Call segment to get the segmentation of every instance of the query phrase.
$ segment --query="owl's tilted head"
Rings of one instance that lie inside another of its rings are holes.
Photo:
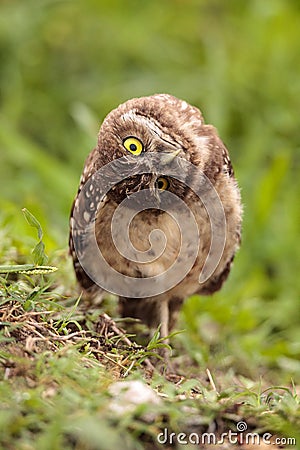
[[[111,112],[106,117],[99,131],[97,147],[94,151],[91,165],[88,160],[84,174],[86,180],[94,172],[115,159],[123,158],[119,170],[124,172],[124,180],[113,187],[109,195],[113,197],[118,203],[128,196],[143,189],[150,189],[157,197],[163,190],[168,190],[181,197],[185,196],[187,191],[186,186],[179,181],[165,175],[163,169],[156,172],[153,166],[153,154],[156,154],[157,161],[163,165],[169,165],[176,155],[196,165],[211,180],[220,172],[224,159],[221,143],[214,128],[209,125],[205,125],[200,111],[186,102],[166,94],[158,94],[152,96],[132,99],[122,104]],[[147,164],[150,152],[152,157],[152,166],[142,174],[132,175],[134,167]],[[211,151],[215,149],[213,158],[211,158]]]

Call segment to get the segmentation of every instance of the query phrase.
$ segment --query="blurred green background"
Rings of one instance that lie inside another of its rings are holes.
[[[250,361],[254,360],[253,371],[266,364],[285,370],[286,378],[300,376],[300,246],[300,178],[299,174],[300,148],[300,4],[298,0],[206,0],[65,0],[0,0],[0,131],[1,227],[14,238],[22,240],[31,233],[21,214],[21,208],[26,207],[38,217],[44,227],[48,253],[67,246],[69,210],[76,191],[84,159],[95,144],[100,123],[110,110],[129,98],[165,91],[200,107],[208,123],[214,124],[229,149],[242,194],[244,207],[243,243],[229,280],[223,290],[212,298],[192,298],[185,304],[182,322],[190,331],[185,342],[196,360],[209,359],[210,350],[222,347],[220,340],[226,342],[225,355],[231,354],[249,369]],[[231,358],[223,363],[232,364]]]

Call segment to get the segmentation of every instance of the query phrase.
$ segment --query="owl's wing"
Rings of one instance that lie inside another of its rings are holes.
[[[234,176],[234,172],[233,168],[229,155],[228,151],[224,144],[222,142],[221,150],[222,148],[222,157],[223,167],[222,167],[224,175],[225,174],[229,176],[227,177],[233,178]]]
[[[229,261],[226,264],[223,270],[219,273],[216,276],[212,275],[207,282],[205,282],[203,286],[201,286],[197,292],[198,293],[202,295],[210,295],[219,290],[220,290],[223,284],[226,280],[230,272],[232,263],[234,258],[234,254]]]
[[[235,241],[235,245],[232,245],[232,252],[226,251],[227,258],[222,258],[220,262],[221,266],[217,268],[217,269],[207,281],[201,286],[197,292],[202,295],[208,295],[212,294],[220,289],[227,278],[230,272],[237,248],[239,247],[241,238],[240,227],[240,221],[237,221],[237,227],[233,234],[230,238]],[[215,159],[215,164],[209,173],[214,179],[215,184],[217,177],[223,177],[225,183],[233,184],[237,190],[237,187],[233,167],[226,147],[219,137],[216,134],[213,138],[212,148],[217,151],[218,155]],[[210,158],[210,161],[214,162],[214,158]]]
[[[87,274],[80,263],[81,258],[85,259],[86,245],[86,232],[93,224],[90,223],[89,219],[94,210],[95,206],[90,198],[96,194],[90,191],[90,195],[80,195],[82,191],[83,187],[95,172],[96,168],[94,163],[95,159],[95,149],[87,158],[81,178],[77,194],[73,202],[71,210],[70,219],[69,248],[69,252],[73,260],[74,271],[79,284],[89,297],[102,292],[102,290]],[[104,203],[101,201],[98,208],[101,208]],[[96,186],[90,185],[95,189],[96,189]]]
[[[74,218],[73,216],[74,206],[76,199],[75,199],[72,207],[70,221],[69,246],[69,252],[72,258],[74,270],[79,284],[85,291],[89,292],[95,289],[96,287],[95,283],[90,279],[84,270],[79,261],[80,257],[84,254],[84,245],[80,246],[81,240],[81,231],[73,228],[73,224]]]

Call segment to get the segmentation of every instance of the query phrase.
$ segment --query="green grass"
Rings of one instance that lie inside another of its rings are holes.
[[[191,356],[181,347],[180,356],[174,358],[179,375],[171,377],[149,372],[148,366],[143,363],[157,345],[153,340],[147,348],[130,344],[114,323],[99,315],[102,311],[88,312],[62,298],[42,276],[34,275],[35,279],[24,276],[17,280],[2,279],[0,360],[2,379],[0,387],[1,402],[0,425],[1,429],[0,442],[2,448],[77,449],[106,449],[122,447],[126,449],[163,448],[158,441],[159,433],[185,433],[188,437],[210,432],[213,422],[216,428],[215,435],[218,440],[222,433],[235,432],[237,423],[243,421],[249,426],[248,432],[261,434],[267,433],[281,439],[293,438],[299,441],[299,402],[296,386],[270,386],[262,377],[256,381],[240,374],[232,363],[230,368],[220,367],[216,360],[221,356],[216,350],[209,364],[211,370],[205,371],[205,365],[192,364]],[[129,401],[113,393],[118,380],[135,381],[140,380],[142,389],[149,385],[157,401],[137,404],[133,395]],[[180,448],[175,439],[173,448]],[[189,371],[185,370],[189,360]]]
[[[24,270],[24,264],[9,264],[0,267],[1,276],[0,307],[0,364],[2,376],[0,387],[1,408],[0,419],[0,444],[2,448],[77,449],[106,449],[122,447],[129,450],[143,448],[181,448],[181,440],[193,446],[195,439],[205,439],[206,433],[218,442],[224,433],[235,433],[239,423],[246,422],[248,429],[238,438],[271,439],[295,446],[299,439],[299,389],[293,378],[287,379],[288,367],[283,375],[277,370],[280,363],[292,364],[286,340],[270,339],[271,331],[269,326],[255,322],[255,306],[246,305],[233,316],[234,308],[214,297],[214,302],[194,297],[186,303],[180,325],[187,329],[170,337],[173,348],[172,360],[174,369],[171,373],[165,371],[155,352],[161,345],[158,330],[145,346],[136,344],[134,335],[128,335],[104,312],[108,310],[117,318],[116,303],[108,298],[100,308],[87,308],[74,291],[69,291],[64,275],[68,268],[65,257],[60,253],[52,256],[59,271],[49,275],[36,264],[48,260],[44,252],[43,232],[36,218],[26,210],[25,218],[38,232],[38,239],[31,252],[27,247],[28,258],[34,259],[29,271]],[[138,389],[127,397],[118,386],[125,381],[131,383],[139,381]],[[8,256],[13,247],[9,236],[5,236],[4,256]],[[146,388],[154,398],[139,402]],[[195,319],[195,311],[200,308],[202,313]],[[235,434],[228,443],[234,444]],[[269,336],[269,342],[261,343]],[[161,368],[153,370],[153,364]]]
[[[155,448],[157,434],[166,427],[171,432],[201,433],[214,428],[218,434],[236,429],[237,421],[245,420],[250,430],[296,439],[299,448],[300,320],[300,252],[298,243],[300,230],[299,128],[300,92],[299,26],[300,10],[297,0],[256,0],[245,2],[238,0],[134,1],[100,1],[8,0],[0,4],[0,265],[31,267],[40,264],[58,268],[52,274],[20,273],[20,267],[1,273],[0,396],[0,447],[10,449],[68,449]],[[115,298],[108,298],[99,310],[86,310],[83,302],[79,301],[70,260],[67,253],[68,217],[85,157],[94,146],[100,122],[110,110],[130,97],[166,91],[200,107],[207,122],[215,125],[229,150],[242,193],[244,207],[243,240],[231,274],[223,289],[212,297],[192,297],[184,304],[176,330],[185,330],[172,337],[173,359],[178,376],[172,379],[157,373],[150,377],[149,368],[143,361],[154,348],[134,345],[135,337],[121,337],[117,330],[129,324],[119,322]],[[111,407],[115,400],[110,387],[118,380],[139,380],[157,393],[159,403],[134,406],[118,415]],[[29,210],[38,220],[44,232],[43,236],[23,219],[22,208]],[[113,328],[99,328],[99,315],[106,313],[116,321]],[[49,261],[38,260],[44,251],[39,242],[44,242]]]

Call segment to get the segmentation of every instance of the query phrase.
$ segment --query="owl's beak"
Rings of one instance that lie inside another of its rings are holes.
[[[162,165],[166,165],[173,161],[173,160],[181,151],[181,149],[177,149],[177,150],[169,152],[163,152],[160,157],[160,161]]]
[[[149,185],[149,189],[151,193],[156,199],[158,202],[159,203],[160,203],[160,199],[157,187],[156,186],[157,174],[152,174],[152,177]]]

